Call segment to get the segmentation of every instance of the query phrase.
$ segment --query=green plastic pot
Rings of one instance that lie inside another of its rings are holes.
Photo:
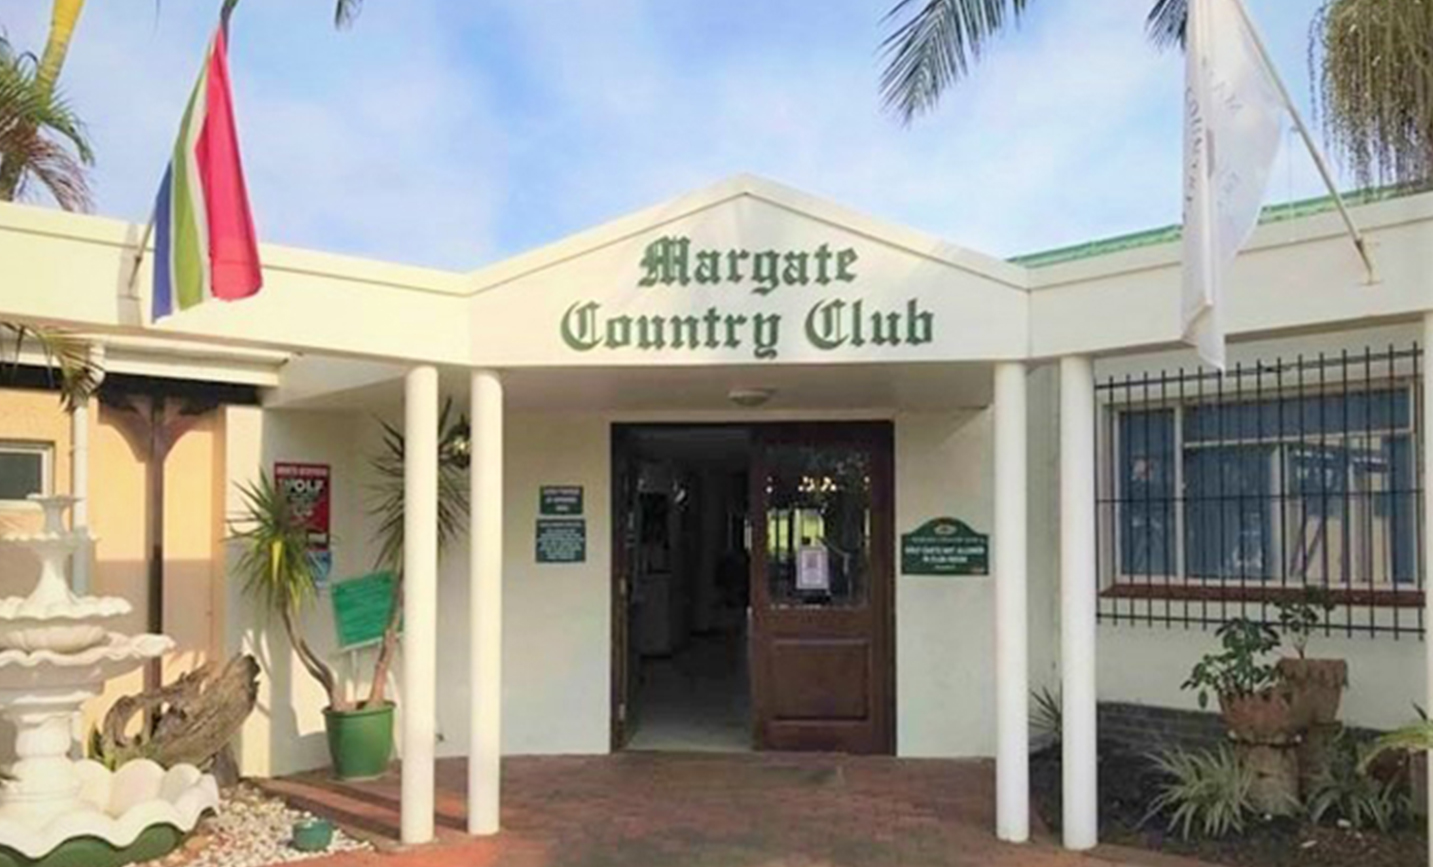
[[[326,851],[332,843],[334,829],[332,824],[326,820],[317,818],[300,820],[293,825],[291,842],[294,849],[305,852],[319,852]]]
[[[387,769],[393,750],[393,726],[394,704],[387,703],[376,708],[348,711],[324,710],[327,738],[335,777],[342,780],[355,780],[370,779],[382,776]]]

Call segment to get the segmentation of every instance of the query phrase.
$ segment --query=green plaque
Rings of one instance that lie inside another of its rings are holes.
[[[540,564],[585,563],[586,545],[585,518],[538,518],[536,529],[536,562]]]
[[[583,487],[572,485],[544,485],[540,487],[539,508],[539,515],[561,515],[574,516],[583,514]]]
[[[392,613],[394,584],[395,578],[392,572],[383,571],[333,583],[330,587],[338,644],[341,649],[349,650],[381,642]]]
[[[931,519],[912,532],[901,536],[901,572],[907,575],[987,575],[989,571],[989,543],[987,535],[978,533],[961,521],[947,517]]]

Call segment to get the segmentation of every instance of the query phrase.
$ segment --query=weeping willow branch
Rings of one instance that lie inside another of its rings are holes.
[[[1433,177],[1433,0],[1326,0],[1310,28],[1309,60],[1315,92],[1315,106],[1328,146],[1363,185],[1424,185]]]

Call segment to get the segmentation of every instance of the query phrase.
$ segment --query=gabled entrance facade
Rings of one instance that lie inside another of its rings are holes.
[[[265,250],[267,289],[255,299],[142,327],[136,299],[115,294],[131,252],[126,225],[0,205],[0,260],[16,264],[0,288],[0,314],[155,343],[148,374],[183,377],[219,347],[260,355],[224,362],[222,376],[261,388],[263,405],[225,410],[224,491],[281,461],[326,464],[333,468],[335,581],[369,570],[372,519],[361,503],[381,417],[411,434],[405,498],[417,516],[405,555],[405,643],[401,676],[404,839],[418,843],[432,835],[434,757],[469,756],[469,830],[490,834],[501,826],[501,755],[610,752],[640,735],[639,672],[654,633],[636,608],[636,592],[657,593],[654,526],[666,526],[668,573],[675,539],[692,533],[697,571],[741,576],[722,606],[665,605],[709,632],[741,634],[750,747],[996,758],[997,834],[1015,842],[1028,837],[1028,695],[1033,685],[1061,690],[1066,844],[1077,849],[1095,844],[1097,706],[1101,701],[1191,707],[1177,687],[1188,654],[1206,638],[1191,605],[1258,606],[1269,601],[1256,563],[1321,538],[1317,526],[1191,505],[1172,479],[1219,479],[1209,462],[1249,441],[1184,429],[1218,402],[1197,384],[1189,401],[1151,390],[1149,382],[1205,383],[1204,374],[1163,375],[1193,364],[1177,345],[1177,244],[1066,252],[1028,265],[994,260],[751,177],[739,177],[471,274],[448,274],[280,249]],[[1226,320],[1235,358],[1256,372],[1235,390],[1263,406],[1277,389],[1260,359],[1338,356],[1396,343],[1403,366],[1343,363],[1343,381],[1410,408],[1364,424],[1361,463],[1347,473],[1349,491],[1404,498],[1356,512],[1376,528],[1343,543],[1350,565],[1385,534],[1387,586],[1347,593],[1396,635],[1416,627],[1384,607],[1427,604],[1409,534],[1430,548],[1426,523],[1410,522],[1410,451],[1429,389],[1415,348],[1433,337],[1426,251],[1433,248],[1433,198],[1421,195],[1360,208],[1385,281],[1375,292],[1361,286],[1334,218],[1317,212],[1261,229],[1234,269]],[[324,763],[321,698],[235,593],[227,645],[270,659],[264,703],[276,712],[252,721],[240,749],[246,772],[275,775]],[[447,398],[472,419],[469,531],[441,553],[432,527],[440,480],[428,437]],[[1350,696],[1349,721],[1385,727],[1425,668],[1415,643],[1348,650],[1375,688]],[[705,486],[642,475],[634,431],[741,429],[746,452],[736,469],[653,446],[646,458],[718,480]],[[1283,431],[1258,454],[1301,468],[1323,439],[1359,436],[1352,424]],[[331,605],[309,614],[314,645],[339,660]],[[1268,471],[1247,486],[1265,500],[1303,495]],[[677,498],[707,498],[724,509],[683,521]],[[1231,547],[1216,540],[1227,525],[1249,541]],[[1136,421],[1165,434],[1132,439]]]

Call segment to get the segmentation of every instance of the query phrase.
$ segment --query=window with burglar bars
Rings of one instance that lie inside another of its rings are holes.
[[[1424,556],[1421,547],[1420,398],[1421,350],[1416,346],[1238,364],[1223,373],[1179,370],[1111,377],[1095,384],[1101,422],[1098,460],[1097,519],[1102,582],[1099,614],[1102,622],[1214,627],[1238,616],[1276,624],[1279,603],[1309,598],[1325,609],[1320,630],[1326,633],[1421,635]]]

